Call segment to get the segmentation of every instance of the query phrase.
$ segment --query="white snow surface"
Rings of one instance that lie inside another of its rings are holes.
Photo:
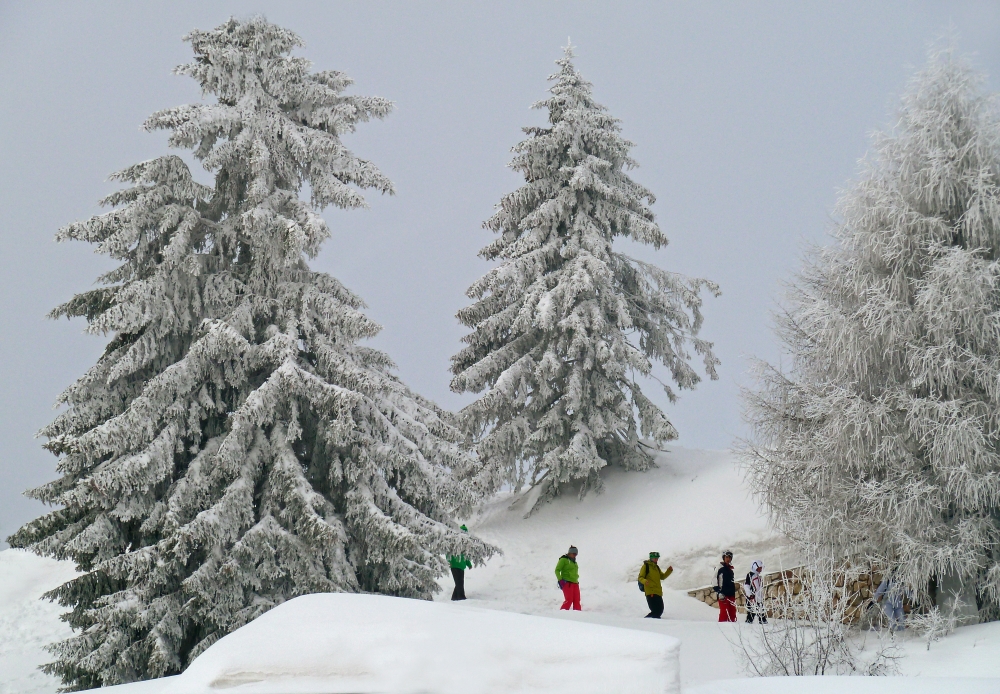
[[[281,694],[289,692],[322,694],[374,692],[456,694],[486,694],[506,692],[535,692],[576,694],[626,692],[679,692],[677,661],[679,642],[665,635],[636,641],[634,631],[483,609],[467,609],[424,601],[371,595],[319,594],[299,597],[280,606],[214,644],[166,688],[162,694],[187,694],[225,690],[237,694]]]
[[[748,682],[729,641],[737,629],[754,628],[743,623],[718,625],[716,612],[686,595],[686,589],[710,583],[719,554],[724,549],[734,550],[737,575],[747,572],[752,559],[763,559],[767,570],[795,564],[797,557],[771,529],[746,490],[730,452],[673,449],[659,458],[659,468],[641,474],[607,470],[604,491],[579,500],[572,493],[540,506],[528,519],[523,518],[528,499],[498,498],[467,523],[473,532],[503,548],[506,554],[466,573],[467,602],[432,605],[462,617],[456,635],[473,642],[485,636],[483,617],[501,611],[560,618],[576,625],[595,624],[630,629],[631,645],[640,649],[663,634],[680,640],[680,681],[685,694],[718,694],[756,689],[772,694],[867,692],[922,694],[1000,692],[1000,622],[964,627],[928,648],[923,640],[905,635],[901,643],[905,656],[900,663],[903,678],[771,678]],[[57,616],[63,609],[36,598],[75,574],[70,566],[14,550],[0,551],[0,694],[51,694],[59,684],[35,669],[51,658],[41,647],[70,633]],[[652,549],[662,553],[661,566],[674,565],[675,573],[664,582],[666,611],[662,620],[643,619],[647,606],[635,583],[641,561]],[[559,612],[561,597],[553,572],[556,561],[571,543],[578,545],[583,612]],[[106,694],[158,694],[184,677],[110,688]],[[391,631],[419,633],[423,626],[400,617]],[[447,603],[453,586],[446,577],[436,601]],[[385,637],[377,632],[371,650],[388,649]],[[245,629],[266,623],[267,615]],[[326,621],[334,628],[342,619]]]
[[[43,594],[77,575],[71,564],[43,558],[20,550],[9,549],[0,552],[0,694],[45,694],[55,691],[59,685],[58,679],[42,673],[38,667],[52,658],[43,648],[52,642],[69,637],[72,633],[70,627],[58,618],[66,609],[41,598]]]
[[[953,677],[914,678],[910,677],[879,677],[811,676],[807,677],[769,677],[752,680],[742,679],[719,680],[684,690],[686,694],[745,694],[750,690],[764,694],[843,694],[847,692],[854,694],[997,694],[999,681],[991,678]]]

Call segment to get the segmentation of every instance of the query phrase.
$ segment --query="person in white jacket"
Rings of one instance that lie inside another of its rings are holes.
[[[755,559],[751,566],[751,570],[747,575],[743,583],[743,589],[746,600],[747,615],[746,622],[753,623],[755,617],[759,616],[759,624],[767,624],[766,610],[764,606],[764,593],[762,579],[762,571],[764,567],[761,561]]]

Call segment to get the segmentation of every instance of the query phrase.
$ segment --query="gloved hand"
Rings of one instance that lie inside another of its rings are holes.
[[[560,579],[559,581],[558,579],[558,586],[560,590],[562,590],[564,586],[564,580]]]

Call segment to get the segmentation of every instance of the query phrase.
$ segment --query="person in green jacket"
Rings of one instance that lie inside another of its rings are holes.
[[[467,599],[464,590],[464,570],[473,568],[471,562],[466,558],[464,554],[458,555],[449,555],[448,558],[452,573],[455,583],[455,587],[451,599],[454,601]],[[462,532],[468,532],[466,525],[460,525]]]
[[[571,606],[575,610],[581,610],[579,582],[579,569],[576,559],[578,550],[575,546],[571,546],[566,554],[559,558],[555,571],[559,586],[562,590],[564,595],[564,601],[560,609],[569,610]]]
[[[648,561],[644,561],[638,576],[638,582],[644,593],[650,611],[646,618],[660,619],[664,610],[663,592],[661,581],[671,575],[673,569],[670,565],[664,572],[658,565],[658,560],[660,556],[658,552],[650,552]]]

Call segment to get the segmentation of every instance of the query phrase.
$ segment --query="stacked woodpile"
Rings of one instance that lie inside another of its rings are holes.
[[[855,623],[860,620],[882,579],[880,572],[873,567],[862,572],[845,565],[835,576],[832,600],[833,609],[840,611],[842,599],[848,601],[843,607],[843,622],[848,623]],[[800,566],[791,569],[764,574],[762,582],[767,599],[765,603],[769,617],[780,617],[781,606],[789,604],[787,598],[794,598],[807,590],[810,582],[810,573],[806,567]],[[718,598],[712,586],[706,586],[687,591],[688,595],[713,607],[718,607]],[[746,609],[742,580],[737,582],[737,592],[736,596],[737,610],[745,613]]]
[[[839,573],[836,578],[833,599],[835,608],[841,600],[847,600],[843,613],[843,622],[852,624],[858,622],[862,617],[866,607],[872,599],[883,577],[877,569],[873,568],[867,571],[861,572],[848,571]]]

